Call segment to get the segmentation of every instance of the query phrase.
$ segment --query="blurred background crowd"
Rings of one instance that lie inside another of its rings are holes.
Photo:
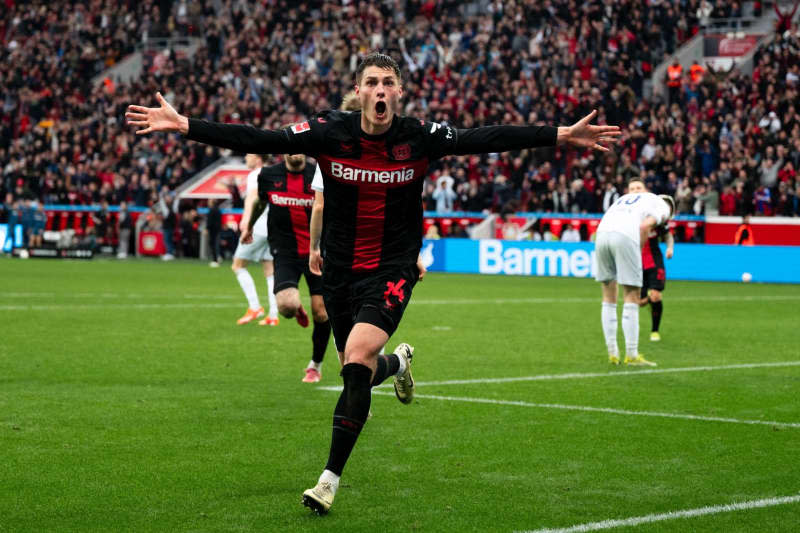
[[[338,104],[351,87],[358,57],[377,48],[396,56],[404,72],[404,113],[464,128],[499,123],[568,125],[597,108],[599,123],[619,124],[625,132],[621,143],[608,154],[555,149],[447,158],[435,164],[425,186],[424,203],[432,211],[602,213],[634,177],[641,177],[652,191],[674,195],[680,214],[800,216],[800,121],[797,108],[800,77],[800,29],[790,19],[781,19],[771,42],[756,53],[752,75],[700,66],[686,69],[667,97],[648,97],[646,89],[655,67],[714,17],[740,18],[744,12],[765,9],[760,2],[692,0],[535,0],[462,2],[451,0],[318,1],[248,0],[144,0],[29,1],[3,0],[0,32],[0,223],[25,206],[35,214],[37,204],[173,206],[170,192],[224,155],[220,150],[166,135],[137,137],[122,118],[128,103],[152,104],[158,90],[184,114],[210,120],[273,128]],[[130,82],[103,77],[103,72],[130,54],[143,51],[144,75]],[[148,43],[184,37],[197,37],[201,46],[192,54],[150,51]],[[190,202],[177,206],[176,219],[196,217],[197,204]]]

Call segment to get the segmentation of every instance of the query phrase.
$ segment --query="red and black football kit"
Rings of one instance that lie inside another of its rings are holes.
[[[297,288],[300,277],[304,275],[311,295],[321,294],[322,278],[310,272],[309,265],[309,233],[311,213],[314,199],[314,192],[311,188],[314,172],[313,165],[306,165],[300,172],[290,172],[284,162],[276,165],[262,168],[258,177],[258,191],[260,200],[267,202],[269,207],[267,223],[268,227],[268,239],[275,266],[275,293],[290,287]]]
[[[650,289],[661,291],[665,290],[665,272],[664,259],[659,244],[664,236],[670,231],[665,225],[659,225],[650,231],[648,240],[642,250],[643,279],[643,283],[641,291],[641,298],[647,297],[648,291]]]
[[[360,129],[361,112],[325,111],[300,124],[279,131],[268,131],[249,126],[220,124],[190,119],[186,138],[246,153],[303,153],[317,159],[324,179],[324,199],[322,247],[324,260],[323,295],[338,349],[342,351],[354,323],[366,322],[382,328],[390,337],[399,323],[418,277],[416,262],[421,247],[423,214],[422,195],[425,174],[430,163],[443,156],[496,152],[556,145],[557,128],[548,126],[491,126],[468,129],[458,129],[409,117],[396,116],[387,132],[378,136],[367,135]]]

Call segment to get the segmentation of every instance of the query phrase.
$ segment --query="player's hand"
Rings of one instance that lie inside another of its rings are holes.
[[[310,250],[309,257],[309,268],[312,273],[316,275],[321,275],[322,273],[323,260],[321,256],[321,253],[318,248],[317,250]]]
[[[181,115],[164,99],[160,92],[156,92],[156,97],[160,105],[159,107],[151,108],[135,105],[130,105],[125,115],[128,124],[142,128],[136,131],[136,135],[141,135],[159,131],[168,132],[179,132],[183,134],[188,133],[188,118]]]
[[[427,270],[422,260],[422,256],[419,256],[416,264],[419,272],[418,280],[423,282],[423,279],[427,271]]]
[[[673,249],[671,248],[667,248],[666,253],[666,257],[667,259],[671,259],[673,256]]]
[[[601,151],[608,152],[608,148],[602,145],[602,143],[616,143],[622,134],[618,126],[598,126],[589,124],[595,117],[598,111],[594,110],[588,115],[577,122],[573,125],[567,128],[559,128],[558,141],[574,146],[588,148]]]
[[[240,228],[241,231],[240,236],[240,242],[243,244],[248,244],[252,243],[253,239],[253,235],[252,230],[247,226]]]

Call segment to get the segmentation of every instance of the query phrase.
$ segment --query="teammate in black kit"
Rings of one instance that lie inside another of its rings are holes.
[[[308,317],[300,301],[298,286],[299,278],[304,275],[309,289],[314,326],[312,334],[312,357],[305,371],[303,382],[315,383],[321,380],[321,367],[330,336],[331,328],[323,301],[321,287],[322,277],[309,271],[309,226],[314,196],[311,187],[315,168],[306,164],[305,154],[284,155],[284,163],[263,168],[258,176],[258,189],[247,195],[241,225],[241,242],[246,243],[251,240],[254,223],[265,209],[269,207],[267,221],[268,239],[275,266],[275,292],[279,313],[288,318],[295,317],[302,327],[308,327]]]
[[[410,370],[412,347],[401,343],[391,355],[378,357],[378,352],[398,326],[418,276],[417,261],[422,241],[423,209],[421,195],[425,173],[430,162],[446,155],[498,152],[564,143],[608,152],[601,143],[615,141],[620,134],[618,126],[589,126],[595,111],[569,127],[529,126],[492,126],[469,129],[458,129],[409,117],[395,116],[403,92],[399,67],[391,57],[374,52],[363,59],[356,70],[355,89],[361,101],[362,112],[324,111],[300,124],[278,131],[267,131],[248,126],[210,123],[181,116],[157,93],[160,108],[130,107],[126,114],[129,124],[139,127],[137,135],[158,131],[177,131],[194,140],[242,152],[303,153],[317,158],[324,178],[322,257],[311,256],[311,260],[323,262],[323,294],[338,351],[346,353],[342,374],[344,386],[334,411],[332,439],[328,462],[316,486],[304,492],[303,503],[320,514],[327,512],[333,501],[343,469],[368,415],[372,387],[394,375],[395,392],[403,404],[412,401],[414,388]]]
[[[651,320],[652,324],[650,337],[650,341],[657,342],[661,340],[659,330],[663,309],[663,298],[662,293],[665,288],[665,271],[664,258],[659,245],[662,239],[667,245],[666,254],[667,260],[673,256],[674,248],[674,238],[666,225],[660,225],[651,230],[647,243],[642,247],[643,284],[641,289],[640,306],[644,307],[649,303],[651,307]],[[637,180],[632,180],[627,188],[630,193],[647,192],[644,182]]]

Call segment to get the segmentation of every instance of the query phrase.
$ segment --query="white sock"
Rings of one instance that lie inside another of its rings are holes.
[[[243,268],[236,271],[235,272],[236,277],[248,301],[249,308],[252,310],[258,310],[261,306],[257,294],[255,284],[252,277],[246,268]]]
[[[318,371],[321,371],[322,363],[323,362],[317,363],[312,360],[310,360],[310,361],[306,368],[313,368]]]
[[[603,302],[601,316],[603,332],[607,346],[608,354],[618,356],[619,352],[617,342],[617,327],[618,323],[617,314],[617,306],[615,303]]]
[[[626,349],[626,354],[630,357],[638,357],[639,321],[639,305],[635,303],[625,303],[623,306],[622,323],[622,327],[625,339]]]
[[[325,469],[321,475],[318,482],[326,482],[330,483],[334,491],[338,490],[339,483],[340,477],[329,470]]]
[[[266,277],[268,289],[269,309],[268,316],[271,318],[277,318],[278,314],[278,310],[276,298],[274,292],[274,274]]]
[[[396,374],[394,375],[400,375],[405,372],[406,368],[406,359],[398,356],[399,362],[399,368]]]

